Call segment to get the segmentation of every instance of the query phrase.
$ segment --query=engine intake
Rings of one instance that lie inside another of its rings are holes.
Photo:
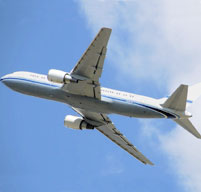
[[[78,81],[76,79],[71,77],[68,73],[63,71],[54,69],[50,69],[48,73],[48,77],[47,75],[48,80],[56,83],[67,83],[74,82]]]
[[[74,116],[70,115],[67,115],[64,120],[64,126],[74,129],[82,130],[83,129],[94,129],[94,126],[93,126],[89,124],[81,117]]]

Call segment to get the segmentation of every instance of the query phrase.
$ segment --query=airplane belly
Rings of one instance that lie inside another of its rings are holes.
[[[49,84],[40,82],[34,82],[30,80],[14,79],[10,79],[3,82],[12,89],[18,92],[25,94],[57,101],[65,103],[73,107],[88,110],[94,112],[108,114],[118,114],[132,117],[145,118],[164,118],[163,114],[155,109],[149,107],[138,103],[123,101],[119,101],[108,98],[101,98],[101,100],[90,97],[78,95],[71,94],[63,90],[59,87],[53,84]]]
[[[108,107],[110,112],[112,113],[116,113],[122,115],[128,116],[130,117],[147,118],[164,118],[165,116],[160,112],[158,110],[148,106],[139,103],[133,102],[123,101],[117,101],[112,99],[106,98],[104,98],[104,101],[107,102],[109,107]]]
[[[87,110],[93,112],[99,113],[103,113],[108,114],[113,113],[110,108],[110,104],[105,102],[100,101],[102,100],[92,98],[90,97],[83,96],[70,94],[66,93],[66,98],[67,96],[66,103],[72,106],[73,107],[82,109]]]
[[[68,103],[74,107],[79,108],[90,111],[99,113],[110,114],[118,114],[127,116],[131,117],[146,118],[164,118],[165,116],[161,113],[156,110],[148,108],[148,107],[135,104],[131,104],[122,102],[120,102],[109,99],[100,100],[88,97],[73,95],[74,96],[69,96]]]
[[[121,104],[119,103],[113,106],[115,111],[122,115],[131,116],[129,117],[146,118],[164,118],[164,115],[155,110],[148,108],[147,107],[134,104],[130,105],[126,104]]]

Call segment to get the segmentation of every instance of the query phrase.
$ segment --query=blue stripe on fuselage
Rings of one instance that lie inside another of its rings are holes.
[[[140,103],[134,101],[130,101],[129,99],[129,101],[125,99],[122,99],[114,97],[103,95],[100,96],[104,97],[109,98],[113,100],[116,100],[128,103],[128,104],[132,104],[144,107],[155,111],[162,114],[166,117],[171,118],[180,118],[178,115],[170,113],[154,107],[150,106]]]
[[[0,80],[2,81],[7,80],[14,80],[25,81],[29,82],[43,85],[53,87],[55,87],[59,88],[60,86],[52,84],[42,82],[38,81],[31,80],[22,78],[16,78],[12,77],[14,78],[9,77],[8,78],[4,78]]]
[[[103,97],[108,98],[110,99],[119,101],[124,102],[128,104],[132,104],[144,107],[155,111],[162,114],[166,117],[171,118],[181,118],[178,115],[169,113],[170,112],[166,112],[157,108],[150,106],[140,103],[129,100],[124,99],[115,97],[113,97],[105,95],[100,95]],[[36,81],[28,79],[22,78],[9,77],[7,78],[2,78],[1,81],[8,80],[16,80],[29,82],[42,85],[52,87],[59,88],[62,87],[54,84],[46,83],[38,81]]]

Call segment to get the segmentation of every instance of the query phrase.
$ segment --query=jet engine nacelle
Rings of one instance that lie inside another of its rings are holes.
[[[63,71],[54,69],[50,69],[48,73],[48,77],[47,75],[48,80],[56,83],[65,83],[76,82],[76,79],[72,78],[68,73]]]
[[[74,116],[70,115],[67,115],[64,120],[64,126],[74,129],[80,129],[78,130],[87,129],[94,129],[94,126],[93,126],[89,124],[81,117]]]

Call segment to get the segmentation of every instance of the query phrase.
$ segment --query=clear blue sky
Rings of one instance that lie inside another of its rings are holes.
[[[145,166],[110,141],[97,131],[75,131],[64,127],[63,123],[64,117],[68,114],[75,114],[68,106],[55,102],[23,95],[12,91],[1,83],[0,88],[0,104],[1,108],[0,117],[0,192],[65,192],[112,191],[119,192],[123,191],[138,192],[156,191],[170,192],[183,191],[177,180],[173,171],[169,168],[166,155],[157,148],[157,141],[149,142],[143,136],[140,121],[133,119],[112,115],[111,118],[119,129],[127,136],[132,143],[154,162],[155,166]],[[80,8],[79,1],[57,0],[0,0],[0,76],[16,71],[29,71],[46,74],[50,68],[53,68],[70,71],[89,44],[94,34],[88,25],[84,14]],[[102,86],[133,92],[137,89],[139,93],[151,96],[161,97],[162,92],[155,87],[150,88],[148,83],[144,84],[139,82],[135,83],[121,75],[122,81],[114,81],[119,78],[119,73],[112,60],[106,59],[103,76],[101,80]],[[154,93],[151,88],[156,88]]]

